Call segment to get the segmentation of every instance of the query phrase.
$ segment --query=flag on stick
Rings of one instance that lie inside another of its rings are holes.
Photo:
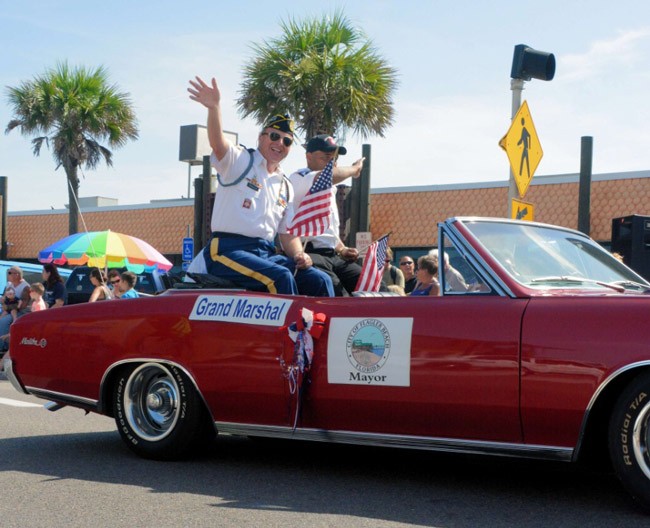
[[[369,246],[364,260],[361,273],[356,286],[355,291],[364,291],[375,292],[379,290],[383,275],[388,245],[388,241],[389,235],[385,235],[374,242]]]
[[[331,194],[333,171],[333,160],[331,160],[314,181],[308,192],[302,200],[295,213],[291,226],[288,227],[288,233],[297,236],[318,236],[324,233],[330,224],[331,214]]]

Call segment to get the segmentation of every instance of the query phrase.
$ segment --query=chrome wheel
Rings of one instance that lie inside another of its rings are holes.
[[[650,402],[641,408],[641,410],[634,423],[632,438],[634,455],[641,471],[650,479],[650,459],[648,450],[650,445],[650,429],[649,425],[650,415]]]
[[[178,420],[181,411],[179,403],[180,399],[179,387],[174,376],[164,365],[152,363],[142,365],[134,370],[129,377],[124,389],[124,404],[125,418],[135,434],[142,439],[150,441],[159,441],[167,437],[174,428]]]

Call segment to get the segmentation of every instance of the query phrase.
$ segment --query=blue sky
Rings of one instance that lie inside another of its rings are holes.
[[[593,173],[650,170],[650,135],[648,101],[650,94],[650,4],[646,1],[561,1],[531,2],[385,1],[291,2],[247,1],[238,2],[116,1],[108,2],[0,0],[0,87],[0,123],[4,129],[12,117],[4,88],[21,83],[67,59],[70,65],[107,66],[112,83],[131,96],[139,121],[140,139],[114,152],[114,167],[85,172],[79,194],[117,198],[120,204],[145,203],[153,199],[178,198],[187,194],[188,166],[178,160],[179,126],[205,123],[205,109],[187,97],[188,80],[194,76],[216,77],[220,85],[225,128],[238,132],[241,143],[254,146],[258,127],[252,120],[242,120],[235,109],[243,67],[252,55],[250,44],[279,36],[281,19],[325,16],[339,9],[368,35],[383,57],[398,71],[399,83],[394,99],[396,119],[384,138],[345,138],[350,163],[360,156],[362,142],[372,144],[372,188],[507,180],[509,164],[497,141],[509,130],[511,109],[510,70],[514,45],[521,43],[556,54],[556,78],[549,82],[536,80],[526,83],[522,99],[527,100],[544,153],[536,175],[575,173],[580,169],[580,136],[594,136]],[[34,158],[29,140],[15,131],[0,135],[0,175],[9,176],[9,211],[60,208],[68,201],[64,171],[56,168],[49,150]],[[304,165],[304,153],[296,147],[283,166],[290,172]]]

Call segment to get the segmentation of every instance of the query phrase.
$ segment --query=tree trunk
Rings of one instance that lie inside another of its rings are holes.
[[[72,166],[70,167],[66,166],[65,169],[67,178],[68,188],[69,214],[69,235],[76,234],[78,231],[78,217],[79,213],[78,202],[78,197],[79,181],[77,175],[77,166]]]

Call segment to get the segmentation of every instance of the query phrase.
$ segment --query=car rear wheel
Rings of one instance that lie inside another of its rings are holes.
[[[619,397],[610,422],[609,433],[609,450],[614,470],[624,486],[643,508],[650,509],[650,373],[645,373],[636,378]]]
[[[142,457],[156,459],[172,459],[181,458],[187,455],[198,447],[205,445],[214,437],[214,427],[201,399],[188,377],[175,366],[156,363],[146,363],[122,371],[118,377],[114,392],[115,420],[120,434],[130,449]]]

